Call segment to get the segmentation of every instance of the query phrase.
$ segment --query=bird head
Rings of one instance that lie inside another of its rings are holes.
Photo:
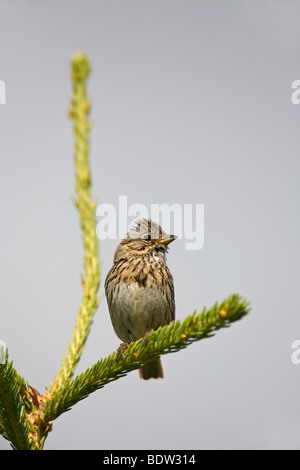
[[[156,251],[162,253],[166,253],[168,249],[168,245],[177,238],[177,236],[168,234],[161,228],[161,226],[152,220],[143,218],[138,220],[132,228],[128,232],[125,238],[121,242],[118,248],[125,252],[143,255]]]

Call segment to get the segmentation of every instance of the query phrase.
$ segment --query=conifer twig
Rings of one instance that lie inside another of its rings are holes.
[[[47,404],[45,414],[46,420],[52,420],[68,410],[77,402],[87,397],[90,393],[123,376],[132,370],[140,368],[144,364],[161,355],[181,350],[193,342],[212,336],[216,330],[228,326],[249,313],[250,309],[247,301],[235,294],[231,296],[220,304],[215,304],[209,309],[204,308],[201,313],[194,313],[181,321],[177,321],[151,332],[145,340],[141,339],[131,344],[124,352],[124,356],[113,353],[99,361],[94,365],[78,376],[64,389],[53,397]]]
[[[90,69],[89,61],[85,54],[79,53],[73,56],[71,63],[71,77],[73,85],[72,106],[69,114],[73,122],[73,131],[75,140],[74,149],[75,173],[75,189],[77,196],[75,203],[79,213],[84,253],[84,274],[82,279],[83,293],[73,332],[72,338],[60,368],[50,389],[51,393],[67,384],[70,379],[79,360],[90,330],[93,316],[99,304],[98,291],[100,280],[100,266],[98,258],[98,241],[96,233],[96,203],[91,201],[91,180],[89,164],[89,135],[91,127],[91,123],[88,118],[91,104],[87,97],[86,84]]]
[[[9,440],[13,449],[23,450],[30,449],[35,446],[34,445],[29,436],[29,424],[21,397],[19,380],[19,376],[13,366],[12,362],[8,362],[8,354],[7,356],[7,360],[4,364],[0,364],[0,411],[1,421],[0,432],[5,439]]]

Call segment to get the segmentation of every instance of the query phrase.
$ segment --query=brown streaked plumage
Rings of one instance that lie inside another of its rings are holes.
[[[169,243],[176,239],[176,236],[166,234],[158,224],[150,220],[142,219],[132,228],[118,246],[115,253],[113,265],[106,278],[105,285],[105,292],[111,319],[115,332],[123,342],[128,343],[144,337],[147,333],[171,322],[175,317],[175,304],[173,279],[166,263],[166,254]],[[159,358],[141,367],[140,374],[142,379],[157,378],[163,378],[163,373],[160,358]]]

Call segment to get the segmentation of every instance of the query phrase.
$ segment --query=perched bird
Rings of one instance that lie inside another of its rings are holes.
[[[176,239],[176,236],[166,234],[158,224],[151,220],[141,219],[129,231],[115,251],[113,265],[106,278],[105,285],[105,291],[112,324],[117,336],[126,344],[144,337],[151,331],[170,323],[175,317],[175,304],[173,279],[166,263],[166,254],[169,243]],[[160,358],[142,366],[139,373],[142,379],[157,378],[164,378]]]

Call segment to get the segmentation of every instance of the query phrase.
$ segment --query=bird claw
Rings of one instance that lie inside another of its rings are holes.
[[[124,360],[124,350],[128,348],[129,344],[130,343],[125,342],[123,343],[121,343],[117,350],[116,354],[117,358],[119,355],[123,355],[122,356]]]
[[[142,341],[145,341],[149,335],[150,333],[151,332],[146,332],[146,334],[142,337]]]

